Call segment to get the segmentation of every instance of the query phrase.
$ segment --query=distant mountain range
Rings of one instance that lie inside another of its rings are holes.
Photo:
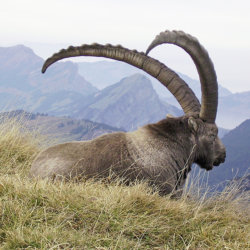
[[[78,69],[77,65],[71,62],[62,62],[55,64],[53,68],[45,74],[41,74],[41,68],[44,62],[44,60],[36,55],[31,49],[22,45],[16,45],[18,46],[4,48],[0,46],[0,82],[1,92],[5,89],[9,89],[13,88],[21,91],[27,93],[34,91],[39,91],[42,93],[51,93],[59,91],[57,90],[63,91],[79,93],[83,95],[88,95],[97,91],[97,89],[88,82],[82,76],[78,74]]]
[[[52,113],[55,111],[59,114],[63,115],[72,112],[72,110],[76,105],[77,101],[79,101],[89,94],[95,93],[98,90],[94,87],[81,76],[78,73],[77,65],[70,62],[61,62],[56,65],[46,74],[41,74],[41,68],[44,62],[44,60],[36,55],[32,50],[22,45],[5,48],[0,48],[0,110],[24,109],[30,111]]]
[[[65,142],[72,141],[89,140],[106,133],[110,133],[124,130],[118,129],[107,125],[86,120],[73,119],[68,117],[54,117],[47,114],[35,113],[37,114],[26,112],[21,110],[17,110],[9,112],[4,112],[0,113],[0,123],[10,119],[16,119],[19,124],[25,129],[32,131],[36,131],[35,133],[36,135],[38,130],[40,135],[44,135],[46,140],[50,145]]]
[[[181,116],[182,111],[175,107],[161,101],[153,88],[149,79],[143,75],[139,74],[135,74],[123,79],[117,83],[105,88],[97,93],[91,95],[86,99],[84,104],[74,116],[75,117],[83,118],[98,122],[109,124],[116,127],[120,127],[130,131],[146,124],[156,122],[164,118],[167,113],[177,116]]]
[[[21,109],[33,112],[47,113],[51,115],[64,116],[69,116],[80,119],[90,119],[97,122],[106,123],[112,126],[121,127],[127,130],[132,130],[147,123],[154,122],[164,118],[167,113],[175,115],[180,115],[181,111],[176,108],[161,101],[152,86],[150,81],[143,75],[137,74],[123,79],[112,86],[106,88],[99,91],[94,87],[80,75],[78,73],[77,64],[70,62],[59,62],[49,68],[45,74],[41,74],[41,68],[44,61],[39,57],[34,54],[32,50],[24,46],[15,46],[7,48],[0,48],[0,110],[5,111],[10,110]]]
[[[153,86],[160,98],[169,98],[173,103],[178,105],[175,99],[169,91],[157,80],[148,74],[141,70],[123,62],[115,61],[99,61],[95,62],[82,62],[78,63],[79,73],[83,76],[95,86],[99,89],[102,89],[117,82],[121,79],[128,76],[133,74],[138,73],[145,75],[150,79],[153,84]],[[200,98],[201,94],[201,90],[199,81],[193,79],[183,74],[178,73],[183,80],[185,80],[192,89],[195,92],[196,96]],[[219,85],[219,92],[220,96],[226,96],[232,94],[229,90]]]
[[[47,70],[46,74],[41,74],[41,68],[44,61],[34,53],[31,49],[21,45],[10,47],[0,49],[0,110],[5,111],[9,110],[22,109],[33,112],[47,113],[52,115],[69,116],[82,119],[91,119],[114,126],[122,127],[128,130],[136,128],[147,123],[162,119],[168,112],[178,116],[181,112],[173,106],[179,107],[174,97],[156,80],[148,76],[144,77],[139,77],[138,73],[145,76],[144,72],[121,62],[104,61],[92,63],[86,63],[58,62],[53,65]],[[217,118],[217,123],[220,127],[233,128],[245,120],[250,118],[250,91],[241,93],[233,94],[228,90],[219,85],[219,106]],[[200,95],[200,86],[199,82],[181,74],[179,75],[185,80],[198,96]],[[149,79],[152,80],[153,88],[149,86]],[[132,100],[136,102],[133,105]]]
[[[100,89],[107,87],[111,84],[116,83],[120,79],[124,77],[138,72],[147,76],[152,82],[153,86],[160,98],[169,104],[174,105],[180,109],[179,104],[169,91],[156,80],[143,71],[122,62],[110,61],[99,61],[97,62],[84,62],[78,63],[79,69],[79,73],[83,76],[95,86]],[[250,118],[250,92],[245,92],[233,94],[227,89],[219,85],[219,105],[217,117],[217,124],[221,127],[229,128],[231,129],[235,127],[245,120]],[[198,98],[200,99],[201,95],[201,89],[199,81],[191,78],[183,74],[178,73],[183,80],[190,86]]]

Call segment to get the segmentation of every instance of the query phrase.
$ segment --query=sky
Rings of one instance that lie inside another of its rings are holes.
[[[165,30],[182,30],[198,38],[203,45],[208,51],[211,58],[214,63],[219,83],[233,92],[250,91],[250,79],[249,75],[250,63],[250,0],[211,0],[207,1],[195,0],[132,0],[121,1],[113,0],[1,0],[0,17],[0,47],[6,47],[21,44],[31,47],[35,53],[45,59],[62,48],[72,45],[78,46],[84,43],[91,43],[95,42],[102,43],[121,44],[126,47],[140,51],[145,51],[156,35]],[[174,70],[188,75],[198,80],[198,75],[193,62],[183,50],[173,45],[162,45],[153,50],[149,55],[161,61]],[[101,60],[96,58],[82,57],[76,61],[86,61]]]

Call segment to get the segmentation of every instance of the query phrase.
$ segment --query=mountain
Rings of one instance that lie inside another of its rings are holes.
[[[79,73],[83,76],[95,86],[99,89],[102,89],[108,86],[117,82],[121,79],[125,77],[136,73],[140,73],[145,75],[153,82],[153,86],[157,93],[161,98],[165,98],[172,97],[171,93],[163,86],[159,83],[160,82],[143,71],[139,69],[127,64],[123,62],[115,61],[98,61],[96,62],[82,62],[78,63],[79,69]],[[193,90],[198,97],[202,96],[201,95],[200,84],[198,80],[195,80],[183,74],[178,73],[182,79],[184,79]],[[220,96],[226,96],[232,93],[229,90],[219,85],[219,92]],[[174,97],[169,99],[175,104],[176,104]]]
[[[149,79],[143,75],[138,73],[131,76],[124,78],[117,83],[110,86],[87,98],[83,107],[79,109],[79,113],[74,114],[74,117],[82,118],[111,125],[117,127],[121,127],[127,130],[134,130],[140,126],[158,121],[165,118],[166,114],[170,113],[173,115],[178,116],[183,113],[175,107],[161,101],[153,88]]]
[[[106,61],[99,61],[95,62],[84,62],[78,63],[79,69],[79,73],[85,77],[89,81],[93,83],[93,85],[100,89],[102,89],[113,84],[117,82],[122,78],[132,74],[139,73],[146,75],[152,82],[154,88],[157,93],[162,100],[181,109],[180,105],[170,92],[155,79],[143,71],[122,62]],[[246,92],[234,94],[227,89],[219,85],[219,102],[217,118],[216,122],[220,127],[224,127],[230,129],[234,128],[242,122],[250,117],[250,92]],[[201,94],[201,89],[199,81],[191,78],[183,74],[178,73],[181,78],[187,82],[187,83],[194,92],[200,100]]]
[[[5,111],[19,109],[27,110],[31,112],[47,113],[54,116],[69,116],[81,119],[88,119],[118,127],[122,127],[129,130],[134,129],[149,122],[154,122],[163,118],[168,113],[175,115],[182,114],[178,109],[161,101],[155,92],[149,80],[145,77],[138,74],[131,77],[125,78],[119,83],[99,91],[94,87],[82,76],[78,74],[78,64],[70,62],[58,62],[54,64],[43,75],[40,71],[43,63],[43,59],[34,54],[33,50],[21,45],[7,48],[0,48],[0,110]],[[103,72],[104,79],[108,75]]]
[[[105,94],[108,89],[102,92],[104,86],[115,84],[120,81],[123,76],[128,76],[128,74],[137,72],[146,73],[122,62],[114,62],[106,61],[91,63],[86,63],[58,62],[50,67],[45,74],[41,74],[40,70],[44,61],[39,57],[29,48],[22,45],[4,48],[0,46],[0,110],[5,111],[18,109],[22,109],[34,112],[47,113],[52,115],[69,116],[95,119],[100,122],[107,121],[107,116],[101,114],[99,108],[93,108],[92,106],[85,110],[88,105],[92,105],[97,99],[92,96],[97,96],[101,93]],[[220,87],[220,91],[219,108],[217,118],[217,124],[222,127],[231,128],[235,127],[241,122],[250,117],[250,92],[232,94],[227,90]],[[153,79],[152,83],[161,100],[157,97],[153,99],[157,102],[155,109],[155,115],[151,110],[148,114],[150,117],[146,120],[146,115],[139,112],[137,117],[133,116],[142,122],[130,120],[131,125],[125,125],[126,128],[135,128],[143,124],[148,121],[154,121],[162,117],[163,112],[159,105],[166,106],[166,104],[178,105],[174,97],[170,97],[171,94],[157,81],[152,78],[148,79]],[[187,81],[199,96],[200,87],[199,82],[181,74],[183,79]],[[102,89],[100,93],[94,86],[78,73],[78,65],[80,73],[84,71],[86,78],[92,77],[93,82],[99,80],[99,85]],[[117,117],[109,117],[117,121],[112,121],[114,126],[126,124],[127,120],[123,120],[117,113]],[[171,105],[167,105],[166,109],[167,113],[180,114]],[[133,112],[135,107],[146,107],[145,101],[143,105],[138,102],[138,106],[133,106]],[[134,88],[134,95],[142,92]],[[126,92],[126,86],[121,90]],[[104,102],[109,103],[108,98]],[[138,117],[141,113],[143,117]],[[109,91],[113,91],[112,87]],[[154,93],[152,98],[156,96]],[[116,109],[120,109],[117,105]],[[90,114],[93,110],[94,114]],[[118,104],[121,105],[121,100]]]
[[[16,119],[20,123],[22,127],[27,129],[31,131],[35,131],[35,135],[38,132],[43,135],[48,139],[48,144],[54,144],[59,143],[76,140],[78,141],[83,140],[89,140],[106,133],[110,133],[124,130],[115,128],[108,125],[94,122],[86,120],[78,120],[67,117],[54,117],[47,114],[34,113],[26,112],[22,110],[15,110],[17,111],[5,112],[0,113],[0,123],[10,119]]]
[[[71,104],[89,94],[95,93],[98,90],[88,82],[79,74],[77,65],[71,62],[59,62],[51,67],[46,74],[41,74],[41,68],[44,62],[44,60],[36,55],[31,49],[22,45],[18,45],[12,47],[0,48],[0,110],[6,110],[20,108],[31,110],[47,112],[51,110],[44,110],[44,107],[48,107],[49,99],[53,104],[53,105],[59,109]]]

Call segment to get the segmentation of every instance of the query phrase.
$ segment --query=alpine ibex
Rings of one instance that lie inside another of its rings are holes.
[[[155,124],[149,124],[132,132],[121,132],[103,135],[90,141],[73,142],[65,143],[50,147],[40,153],[34,161],[31,168],[30,175],[36,177],[57,179],[61,177],[65,179],[78,178],[105,178],[111,174],[125,179],[128,183],[135,180],[146,180],[151,184],[156,186],[161,194],[168,194],[182,186],[193,163],[197,163],[202,168],[209,170],[225,161],[226,150],[218,136],[218,129],[215,122],[218,100],[218,87],[215,70],[206,50],[200,44],[196,38],[179,31],[165,31],[156,37],[147,50],[146,54],[118,46],[94,44],[64,49],[47,59],[42,69],[43,74],[49,66],[55,62],[64,58],[79,56],[93,56],[109,58],[125,62],[143,70],[157,79],[174,95],[185,112],[184,116],[176,118],[169,116]],[[147,55],[151,49],[163,43],[172,43],[184,49],[192,58],[197,68],[200,78],[202,93],[202,101],[201,105],[193,92],[183,80],[174,72],[162,63]]]

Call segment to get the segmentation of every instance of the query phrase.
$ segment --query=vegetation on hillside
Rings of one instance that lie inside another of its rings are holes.
[[[139,183],[132,186],[125,186],[119,183],[95,182],[91,180],[80,183],[49,182],[45,180],[31,180],[27,177],[29,168],[32,160],[39,151],[41,144],[41,137],[32,135],[14,121],[7,121],[0,125],[0,243],[1,249],[22,249],[26,248],[33,249],[249,249],[249,214],[247,213],[248,205],[245,201],[248,197],[245,193],[235,196],[236,188],[229,188],[219,195],[211,198],[195,196],[193,191],[198,188],[191,184],[191,189],[180,200],[172,200],[168,197],[161,197],[144,183]]]

